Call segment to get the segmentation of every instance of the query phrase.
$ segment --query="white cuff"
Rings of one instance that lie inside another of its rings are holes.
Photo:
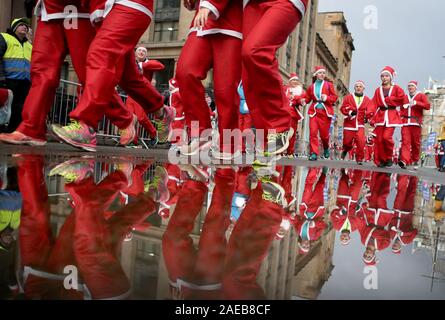
[[[213,4],[208,1],[202,1],[200,5],[200,8],[205,8],[209,9],[215,16],[217,20],[220,16],[220,14],[218,10]]]

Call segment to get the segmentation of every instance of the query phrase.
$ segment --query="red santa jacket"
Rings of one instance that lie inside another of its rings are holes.
[[[358,106],[355,98],[353,94],[350,94],[345,97],[342,105],[340,111],[345,115],[344,124],[344,130],[357,131],[359,127],[364,128],[365,123],[366,113],[372,101],[366,96],[364,96],[362,102]],[[355,111],[356,115],[350,115]]]
[[[308,237],[303,240],[317,241],[322,235],[327,226],[327,224],[322,220],[324,219],[308,220],[301,217],[297,217],[294,221],[294,227],[300,238],[304,238],[304,234]]]
[[[195,18],[200,8],[206,8],[210,10],[217,19],[208,18],[206,25],[201,30],[197,30],[193,25],[195,17],[192,22],[188,33],[197,32],[197,36],[203,36],[211,34],[223,34],[241,39],[242,39],[242,22],[243,10],[241,1],[237,0],[200,0],[196,8]]]
[[[353,232],[360,229],[361,227],[362,220],[356,215],[353,206],[350,206],[348,210],[343,212],[341,208],[339,208],[333,209],[330,215],[330,219],[335,230],[340,231],[342,231],[342,228],[346,222],[347,219],[351,225],[351,232]]]
[[[152,81],[154,72],[159,71],[161,71],[165,69],[165,67],[160,61],[152,59],[148,60],[148,58],[145,62],[139,63],[139,65],[142,70],[144,76],[147,80],[151,82]]]
[[[285,95],[289,103],[291,115],[299,121],[303,119],[304,119],[304,117],[300,109],[302,105],[302,100],[307,98],[306,97],[306,93],[304,89],[302,87],[301,89],[297,88],[293,88],[289,86],[284,86]]]
[[[35,7],[35,14],[40,17],[41,21],[48,21],[57,19],[76,18],[89,18],[89,12],[88,5],[85,0],[39,0]]]
[[[322,104],[329,118],[332,118],[334,114],[334,105],[338,98],[338,97],[335,91],[334,86],[331,82],[327,81],[323,81],[322,86],[322,94],[325,94],[327,96],[327,100]],[[315,91],[315,84],[312,84],[306,92],[306,99],[309,104],[311,102],[308,112],[310,117],[314,117],[318,110],[314,107],[318,104]]]
[[[380,228],[369,226],[365,224],[364,227],[359,230],[361,236],[361,240],[365,247],[369,245],[373,245],[376,249],[376,250],[381,251],[385,249],[390,245],[391,241],[390,234],[387,230]]]
[[[399,239],[403,245],[411,244],[417,235],[417,230],[413,226],[413,213],[406,212],[402,212],[397,210],[395,210],[394,218],[390,221],[389,228],[392,241]]]
[[[406,96],[404,90],[400,87],[396,85],[392,85],[389,91],[389,94],[386,98],[384,95],[383,87],[379,87],[375,92],[369,114],[371,119],[372,117],[371,123],[375,126],[398,127],[402,126],[402,122],[399,113],[396,108],[401,107],[405,104],[406,100]]]
[[[153,0],[89,0],[89,6],[90,18],[91,22],[96,22],[101,20],[105,18],[109,13],[115,4],[117,4],[131,8],[140,11],[144,13],[150,17],[150,19],[153,19]],[[88,3],[88,0],[81,0],[85,3]]]
[[[308,5],[309,0],[275,0],[276,2],[285,1],[290,1],[301,14],[301,16],[304,16]],[[257,0],[243,0],[243,5],[244,9],[250,2],[254,2]]]
[[[423,114],[424,110],[430,110],[431,105],[426,95],[420,92],[418,92],[411,98],[409,94],[406,95],[406,99],[409,103],[404,104],[401,110],[401,115],[403,126],[421,126],[423,122]]]

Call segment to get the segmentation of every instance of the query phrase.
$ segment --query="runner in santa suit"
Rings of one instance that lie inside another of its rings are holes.
[[[183,181],[180,167],[173,164],[168,163],[164,165],[167,171],[168,175],[167,187],[169,192],[169,199],[163,203],[162,202],[159,211],[159,215],[163,218],[168,218],[171,213],[171,207],[177,203],[179,195],[183,185]]]
[[[306,93],[307,98],[306,98],[308,105],[309,103],[308,114],[310,118],[310,154],[309,161],[315,161],[318,159],[319,151],[319,134],[323,145],[324,151],[323,157],[327,159],[330,157],[329,142],[329,131],[332,119],[334,115],[334,105],[338,99],[333,83],[326,79],[326,68],[317,65],[313,77],[313,84],[308,89]]]
[[[361,219],[356,214],[356,209],[362,188],[362,171],[352,170],[352,182],[349,175],[343,170],[340,179],[337,194],[337,200],[335,209],[332,210],[330,217],[332,223],[335,230],[341,232],[340,237],[340,243],[343,245],[348,245],[351,240],[351,234],[361,227]]]
[[[288,155],[295,155],[295,147],[297,131],[298,126],[298,122],[304,118],[301,108],[305,101],[305,92],[302,85],[301,81],[296,73],[290,74],[289,84],[284,87],[286,97],[287,97],[289,109],[289,112],[291,116],[291,125],[294,130],[294,134],[291,138],[289,142],[289,147],[287,151]]]
[[[299,244],[299,251],[301,254],[305,254],[309,252],[312,244],[321,237],[322,234],[327,225],[323,222],[325,212],[324,199],[324,190],[326,179],[327,168],[323,168],[319,177],[320,170],[317,168],[310,168],[307,175],[303,194],[297,217],[295,219],[294,226],[296,231],[299,236],[298,242]]]
[[[423,119],[423,114],[424,110],[430,110],[431,105],[427,96],[423,93],[417,90],[418,85],[417,81],[410,81],[408,85],[408,92],[407,96],[408,103],[401,108],[401,116],[403,124],[402,131],[402,143],[400,153],[399,165],[402,169],[409,165],[413,165],[416,170],[419,166],[421,147],[421,135]]]
[[[205,89],[201,81],[206,78],[208,71],[213,68],[214,91],[218,117],[219,140],[218,147],[212,154],[216,159],[231,159],[241,151],[230,141],[224,141],[223,129],[231,130],[238,129],[238,116],[239,100],[237,89],[241,76],[242,11],[242,3],[238,0],[189,0],[184,2],[187,9],[197,10],[190,28],[189,34],[178,61],[176,76],[180,91],[189,133],[189,143],[184,145],[179,149],[183,155],[192,155],[210,147],[209,136],[211,125],[210,111],[205,100]],[[197,127],[192,128],[192,122],[197,122]]]
[[[375,265],[377,261],[376,258],[376,252],[381,251],[388,247],[391,242],[389,231],[387,227],[394,216],[394,211],[388,208],[387,199],[390,191],[391,177],[387,173],[374,172],[372,176],[370,185],[371,193],[368,202],[362,205],[358,213],[362,220],[362,225],[359,231],[361,236],[362,243],[365,245],[366,249],[363,255],[363,261],[368,265]]]
[[[264,291],[257,282],[257,278],[262,262],[267,255],[272,242],[278,235],[280,230],[280,226],[285,215],[284,208],[286,202],[284,199],[284,191],[280,185],[263,179],[252,192],[247,204],[238,220],[230,237],[227,247],[227,253],[224,270],[223,283],[223,295],[224,299],[235,300],[262,300],[266,299]]]
[[[413,176],[405,176],[399,175],[397,179],[397,193],[394,204],[394,216],[389,225],[392,243],[392,252],[395,254],[400,254],[403,246],[407,245],[413,242],[414,239],[417,235],[417,230],[413,226],[414,211],[416,191],[417,191],[418,178]]]
[[[62,127],[53,125],[52,130],[58,137],[62,141],[87,151],[96,151],[96,137],[95,128],[108,109],[117,84],[143,107],[146,113],[154,113],[158,120],[154,123],[158,130],[158,137],[160,142],[167,141],[171,133],[171,123],[175,117],[173,108],[163,106],[163,97],[139,71],[135,62],[134,48],[142,35],[149,26],[152,16],[153,0],[89,0],[90,19],[96,26],[96,34],[88,52],[86,68],[87,75],[85,89],[77,106],[69,115],[73,121],[70,125]]]
[[[360,80],[355,83],[355,90],[354,94],[347,95],[344,99],[340,111],[345,115],[343,137],[343,150],[341,156],[343,160],[346,158],[347,153],[351,151],[356,146],[356,160],[359,165],[363,164],[365,153],[366,136],[365,132],[366,112],[371,105],[371,101],[368,97],[364,95],[365,85],[363,81]]]
[[[365,154],[365,161],[368,162],[372,161],[373,160],[374,148],[374,139],[375,139],[374,135],[370,134],[369,134],[366,139]]]
[[[180,144],[183,142],[185,123],[185,119],[184,108],[181,96],[178,85],[177,80],[173,78],[169,80],[169,94],[170,92],[169,101],[169,105],[174,108],[175,108],[176,112],[176,116],[172,126],[173,130],[172,139],[172,143]]]
[[[243,36],[242,61],[243,65],[242,80],[247,101],[250,109],[254,125],[257,130],[264,130],[266,146],[261,148],[269,155],[281,154],[287,150],[290,139],[294,133],[292,128],[282,84],[276,52],[287,41],[288,37],[302,19],[308,6],[308,0],[243,0],[244,11],[243,18]]]
[[[39,146],[46,144],[46,118],[52,106],[56,90],[59,85],[61,68],[66,55],[69,54],[80,83],[84,86],[86,77],[85,68],[89,46],[94,37],[95,32],[89,20],[89,13],[88,6],[83,0],[39,0],[35,8],[35,12],[38,17],[37,29],[33,46],[31,73],[32,86],[25,102],[22,114],[22,122],[14,133],[0,135],[0,141],[15,144],[25,144]],[[111,94],[110,108],[107,112],[107,116],[113,119],[113,123],[122,129],[129,128],[128,132],[130,136],[123,134],[121,142],[127,142],[133,131],[131,126],[133,119],[131,113],[125,109],[121,110],[122,102],[117,94]]]
[[[369,117],[371,125],[375,127],[374,133],[376,137],[374,155],[374,161],[377,166],[382,167],[391,167],[393,164],[393,155],[394,143],[393,136],[395,128],[403,125],[397,108],[401,107],[405,104],[406,98],[405,94],[402,88],[392,83],[396,74],[395,70],[391,67],[387,66],[382,70],[381,74],[382,86],[376,89],[369,112]]]

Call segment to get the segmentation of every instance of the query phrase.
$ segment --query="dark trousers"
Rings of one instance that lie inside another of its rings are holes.
[[[22,118],[22,113],[24,102],[28,94],[30,88],[31,82],[27,80],[20,80],[6,79],[6,84],[7,88],[13,92],[14,97],[13,102],[11,108],[11,117],[8,125],[4,131],[9,133],[15,131],[21,122]]]

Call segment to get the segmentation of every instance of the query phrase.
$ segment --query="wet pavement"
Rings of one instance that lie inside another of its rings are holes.
[[[304,159],[283,159],[273,168],[245,166],[207,166],[175,165],[167,162],[167,150],[134,150],[100,147],[95,157],[57,144],[51,144],[44,148],[0,146],[0,299],[265,299],[295,300],[304,299],[445,299],[445,229],[442,225],[445,209],[443,202],[435,201],[444,191],[445,177],[430,168],[408,171],[374,168],[370,163],[358,168],[353,162],[327,161],[310,164]]]

